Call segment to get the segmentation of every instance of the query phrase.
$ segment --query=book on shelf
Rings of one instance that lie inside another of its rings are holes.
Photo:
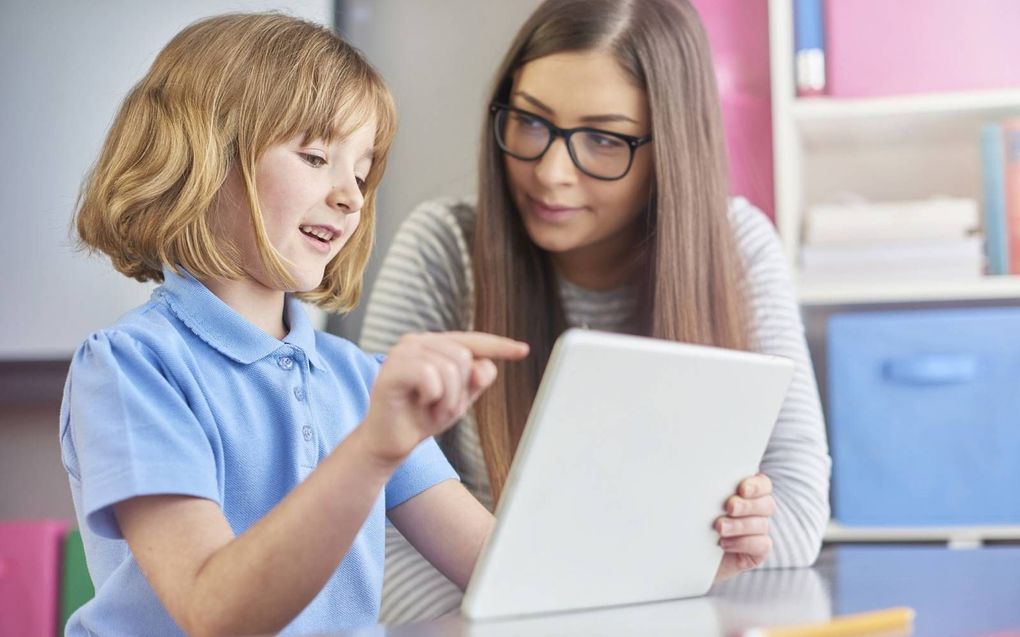
[[[826,69],[824,41],[825,37],[823,0],[794,0],[795,83],[797,95],[801,97],[824,95],[826,91]]]
[[[1014,274],[1020,274],[1020,118],[1010,118],[1002,122],[1002,128],[1004,152],[1004,163],[1003,167],[1005,204],[1004,214],[1008,240],[1009,262],[1009,273]]]
[[[983,276],[980,272],[980,266],[972,267],[966,264],[957,266],[917,267],[892,270],[875,268],[859,267],[850,270],[828,271],[819,271],[804,269],[800,271],[797,283],[801,286],[827,286],[841,284],[873,284],[878,285],[912,283],[948,283],[964,281],[980,281]]]
[[[1005,148],[1002,124],[992,123],[982,127],[981,142],[983,201],[983,224],[988,271],[989,275],[1004,275],[1010,272],[1010,244],[1007,227],[1005,185]]]
[[[906,281],[971,279],[983,276],[985,269],[984,241],[979,232],[979,211],[975,199],[938,197],[924,200],[884,202],[852,201],[811,206],[806,213],[804,239],[800,253],[801,281],[809,283],[888,280]]]
[[[876,241],[949,240],[972,236],[980,230],[979,209],[976,200],[968,198],[936,197],[931,199],[886,202],[852,201],[814,205],[806,211],[803,243],[811,245],[870,243]]]
[[[804,245],[801,252],[802,281],[832,281],[885,279],[906,280],[936,280],[976,278],[984,275],[984,260],[982,240],[978,235],[954,239],[913,241],[880,241],[852,244]]]

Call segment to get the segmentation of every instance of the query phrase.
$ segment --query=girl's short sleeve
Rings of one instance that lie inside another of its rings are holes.
[[[91,336],[77,351],[72,361],[61,410],[61,444],[63,460],[71,480],[80,482],[81,502],[77,505],[89,528],[99,536],[117,539],[121,536],[111,505],[138,496],[164,494],[188,495],[220,502],[217,474],[216,432],[201,423],[190,408],[187,399],[155,353],[131,335],[121,332],[101,332]]]
[[[447,480],[459,480],[458,476],[440,449],[433,437],[422,441],[390,478],[385,488],[386,510],[393,508],[433,486]]]

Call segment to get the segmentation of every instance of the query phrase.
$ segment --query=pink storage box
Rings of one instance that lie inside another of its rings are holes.
[[[825,0],[825,43],[828,95],[836,97],[863,97],[970,90],[1020,88],[1020,0]]]
[[[62,542],[68,528],[68,522],[54,520],[0,522],[0,635],[24,637],[54,637],[57,633],[57,624],[59,613],[59,589]]]

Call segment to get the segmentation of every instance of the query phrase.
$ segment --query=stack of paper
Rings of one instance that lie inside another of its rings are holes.
[[[802,280],[813,282],[867,280],[937,280],[981,277],[985,268],[983,242],[980,232],[979,208],[976,200],[963,198],[935,198],[925,200],[894,202],[859,202],[817,205],[807,210],[801,256]]]

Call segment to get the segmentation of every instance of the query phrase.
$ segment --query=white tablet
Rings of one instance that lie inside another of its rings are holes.
[[[778,357],[623,335],[575,329],[563,333],[554,347],[496,511],[496,525],[483,550],[462,602],[462,615],[473,620],[618,605],[701,595],[709,590],[723,555],[712,525],[741,480],[756,473],[793,373],[793,361]]]

